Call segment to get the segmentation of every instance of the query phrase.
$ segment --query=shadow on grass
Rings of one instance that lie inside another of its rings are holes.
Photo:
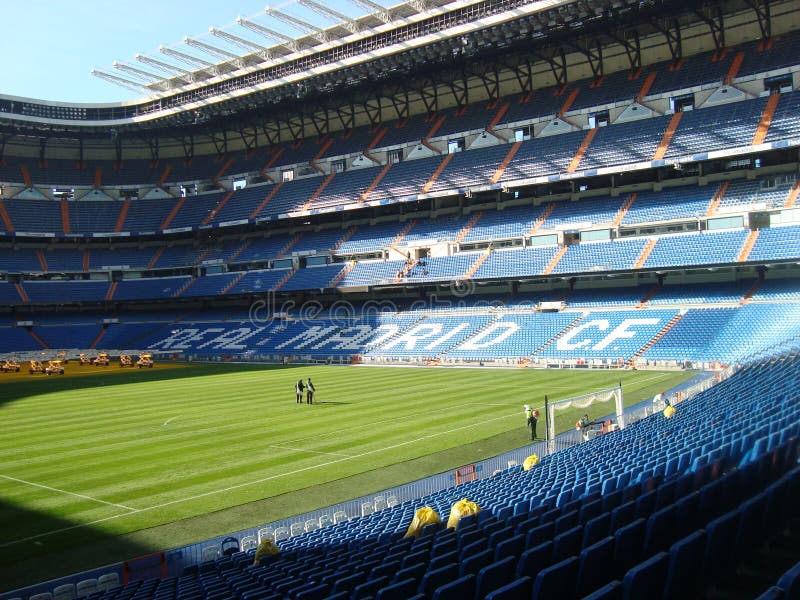
[[[98,566],[108,565],[147,554],[151,549],[118,535],[105,532],[45,513],[37,511],[0,499],[0,574],[0,594],[92,569]],[[15,533],[20,523],[30,524],[32,528],[24,533]],[[20,595],[27,597],[33,590]],[[76,581],[84,577],[76,575]]]
[[[24,370],[17,374],[8,374],[0,373],[0,405],[26,397],[63,391],[93,388],[144,382],[161,381],[248,371],[285,370],[304,367],[275,365],[222,363],[173,363],[165,362],[156,365],[154,369],[122,369],[115,365],[107,367],[83,367],[72,363],[68,364],[65,376],[30,375]]]

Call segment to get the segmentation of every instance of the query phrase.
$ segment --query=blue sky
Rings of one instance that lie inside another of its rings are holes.
[[[67,0],[3,0],[2,14],[5,27],[0,38],[0,94],[69,102],[112,102],[140,98],[143,94],[116,86],[90,74],[92,67],[124,76],[112,67],[114,60],[142,67],[134,58],[137,53],[158,56],[158,47],[164,45],[185,51],[189,49],[182,41],[185,36],[206,36],[210,26],[222,27],[234,23],[237,16],[250,17],[262,14],[268,3],[296,16],[303,16],[323,27],[334,23],[282,0],[269,3],[265,0],[236,0],[229,2],[214,0]],[[338,0],[328,0],[325,4],[347,15],[362,15],[364,10]],[[297,32],[280,23],[258,17],[260,23],[294,36]],[[231,31],[245,37],[246,31],[240,28]],[[378,0],[383,6],[397,3]]]

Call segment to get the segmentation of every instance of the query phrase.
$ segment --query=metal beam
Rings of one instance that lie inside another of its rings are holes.
[[[746,0],[746,2],[755,13],[760,29],[762,41],[769,40],[772,36],[771,21],[770,0]]]
[[[115,75],[103,72],[92,68],[91,73],[92,75],[109,82],[124,88],[141,93],[144,89],[148,93],[152,93],[152,90],[144,84],[140,83]]]
[[[176,74],[190,75],[190,72],[178,66],[163,62],[145,55],[137,54],[135,57],[137,61],[150,65],[173,76]]]
[[[238,17],[236,20],[237,24],[267,39],[276,40],[280,43],[285,44],[291,51],[295,52],[300,48],[296,40],[284,34],[266,27],[242,17]]]
[[[299,30],[304,33],[309,34],[320,42],[325,43],[329,41],[330,37],[320,28],[303,20],[278,10],[268,5],[265,9],[265,13],[269,16]]]
[[[183,40],[189,46],[197,48],[211,55],[219,57],[228,60],[240,60],[241,56],[237,54],[200,41],[186,36]]]
[[[725,29],[722,11],[720,6],[713,7],[703,6],[695,10],[695,14],[704,22],[708,25],[711,34],[714,42],[716,52],[722,52],[725,48]]]
[[[213,27],[208,30],[211,34],[227,41],[245,50],[252,51],[254,50],[262,54],[265,58],[269,58],[269,52],[267,48],[257,43]]]
[[[349,0],[354,4],[369,11],[386,23],[391,22],[393,18],[390,10],[370,0]]]
[[[354,21],[345,15],[334,10],[313,0],[297,0],[298,3],[314,11],[321,15],[339,22],[347,29],[353,33],[359,32],[362,28],[356,21]]]
[[[137,76],[143,79],[151,79],[159,82],[162,78],[161,76],[147,71],[135,68],[120,62],[115,61],[112,64],[113,67],[119,70],[132,75]]]
[[[158,50],[162,53],[177,59],[182,62],[192,67],[214,67],[213,63],[186,53],[181,52],[165,46],[161,46]]]

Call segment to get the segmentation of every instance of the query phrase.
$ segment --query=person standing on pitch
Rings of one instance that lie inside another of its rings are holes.
[[[309,377],[306,384],[306,404],[313,404],[313,400],[315,389],[313,383]]]
[[[537,434],[537,425],[539,416],[539,412],[536,408],[530,411],[530,414],[527,420],[527,423],[530,428],[531,432],[531,440],[535,440],[538,439]]]
[[[302,379],[300,379],[296,382],[295,389],[296,403],[302,403],[303,398],[304,386]]]

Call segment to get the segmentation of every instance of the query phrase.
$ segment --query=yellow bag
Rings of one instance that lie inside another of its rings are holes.
[[[465,516],[479,513],[481,509],[476,503],[466,499],[462,499],[455,502],[451,509],[450,515],[446,527],[456,529],[461,518]]]
[[[422,530],[425,526],[430,524],[441,523],[441,519],[438,513],[433,508],[425,506],[417,510],[411,523],[404,537],[419,537]]]
[[[267,557],[276,555],[280,552],[279,548],[271,538],[263,538],[260,543],[256,551],[253,564],[254,566],[258,566],[261,560]]]
[[[526,471],[539,464],[539,459],[538,455],[534,453],[525,459],[523,463],[523,470]]]
[[[663,414],[665,418],[669,418],[673,416],[675,412],[675,410],[674,406],[670,405],[663,410]]]

